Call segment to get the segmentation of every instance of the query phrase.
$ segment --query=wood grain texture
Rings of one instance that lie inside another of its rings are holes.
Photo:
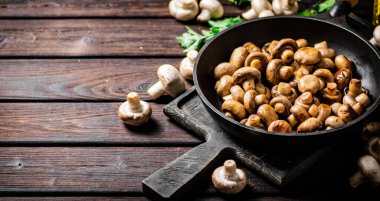
[[[67,0],[63,1],[57,0],[35,0],[37,1],[21,0],[15,1],[9,0],[4,1],[0,1],[0,17],[53,17],[57,18],[68,17],[170,17],[168,6],[169,0],[83,0],[79,1],[73,0]],[[224,4],[225,16],[232,16],[240,15],[243,11],[236,7],[229,4],[227,0],[220,1]]]
[[[126,94],[132,91],[138,92],[142,99],[149,99],[146,93],[147,89],[157,81],[157,69],[161,64],[168,63],[178,67],[181,59],[174,59],[162,58],[160,59],[68,59],[16,60],[0,60],[0,99],[5,100],[96,100],[119,101],[124,101]]]
[[[85,148],[47,147],[0,147],[0,193],[10,192],[22,192],[26,193],[30,192],[81,193],[142,193],[141,180],[190,149],[182,147],[98,147],[94,148],[90,147]],[[274,191],[270,186],[260,179],[252,180],[255,189],[264,192]],[[210,177],[206,177],[202,183],[210,185]],[[207,192],[215,192],[211,187]]]
[[[186,31],[185,25],[172,19],[75,19],[57,20],[35,19],[33,20],[0,20],[0,57],[16,57],[14,56],[31,57],[41,56],[48,57],[68,57],[73,56],[77,57],[104,56],[183,56],[182,48],[177,43],[176,37]],[[199,25],[192,27],[199,29]]]
[[[162,112],[163,104],[151,104],[153,111],[152,118],[145,126],[139,127],[131,127],[125,126],[117,116],[117,109],[121,103],[0,103],[0,144],[35,143],[60,144],[75,143],[91,145],[92,144],[115,144],[146,145],[153,144],[167,146],[171,144],[194,146],[202,142],[189,133],[168,119]]]

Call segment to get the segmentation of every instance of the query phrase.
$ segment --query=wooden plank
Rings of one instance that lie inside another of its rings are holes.
[[[33,20],[0,20],[0,57],[35,57],[39,56],[48,57],[67,57],[74,56],[76,57],[103,56],[184,56],[182,48],[177,43],[176,37],[186,31],[185,25],[173,19],[75,19],[57,20],[35,19]],[[201,27],[198,25],[193,27],[197,29]]]
[[[89,147],[81,148],[73,147],[69,148],[65,147],[0,147],[0,193],[26,193],[30,192],[51,193],[136,193],[142,193],[142,187],[141,180],[154,172],[190,149],[189,147],[110,147]],[[255,190],[261,192],[272,192],[273,188],[262,180],[257,179],[252,180]],[[209,184],[211,178],[205,178],[203,184]]]
[[[57,0],[40,0],[32,1],[24,0],[18,1],[0,1],[0,17],[53,17],[57,18],[68,17],[170,17],[168,6],[168,0],[84,0],[80,1],[72,0],[67,0],[63,1]],[[220,1],[224,4],[225,16],[234,16],[239,15],[244,11],[228,3],[228,0]]]
[[[0,99],[5,100],[95,100],[124,101],[126,94],[132,91],[138,92],[142,99],[149,99],[146,93],[147,89],[157,81],[157,68],[164,63],[168,63],[178,67],[181,59],[174,59],[165,58],[161,59],[70,59],[16,60],[0,60]]]
[[[126,127],[117,116],[117,109],[121,103],[0,103],[0,144],[16,144],[20,143],[27,144],[31,143],[56,144],[64,144],[71,143],[92,145],[95,144],[116,144],[145,145],[153,145],[164,144],[168,147],[170,144],[179,145],[194,146],[202,142],[171,121],[163,114],[162,109],[164,105],[152,103],[153,114],[151,120],[147,125],[140,127]]]

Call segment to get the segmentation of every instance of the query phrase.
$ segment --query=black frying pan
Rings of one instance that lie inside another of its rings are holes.
[[[198,93],[207,110],[213,118],[219,122],[220,126],[235,136],[245,141],[251,142],[257,146],[284,148],[301,148],[315,146],[333,142],[337,139],[344,136],[348,136],[358,129],[363,121],[379,106],[380,84],[380,59],[378,51],[365,39],[353,31],[342,26],[315,18],[291,16],[287,17],[282,16],[278,17],[264,18],[245,22],[224,31],[216,37],[205,44],[199,53],[194,70],[194,82]],[[312,44],[326,40],[331,48],[333,48],[337,54],[343,54],[354,61],[357,69],[354,77],[361,79],[364,87],[370,91],[371,98],[371,104],[365,113],[353,121],[341,128],[331,130],[300,134],[284,134],[272,133],[262,130],[248,127],[225,116],[221,110],[222,99],[215,93],[214,86],[216,81],[213,77],[213,71],[216,65],[222,62],[228,61],[231,53],[237,47],[248,41],[251,41],[262,47],[266,42],[282,38],[304,38],[308,40],[309,44]]]

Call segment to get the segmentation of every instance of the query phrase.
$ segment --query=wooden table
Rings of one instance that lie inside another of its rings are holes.
[[[152,120],[146,126],[134,128],[124,126],[117,116],[117,109],[128,92],[135,91],[141,94],[143,99],[147,99],[146,89],[156,81],[156,69],[162,64],[167,63],[177,65],[184,55],[175,38],[185,31],[185,25],[169,17],[167,6],[168,2],[164,0],[114,0],[102,1],[90,0],[82,1],[68,0],[62,1],[54,0],[20,1],[0,1],[0,188],[1,200],[138,200],[146,200],[142,191],[141,180],[202,142],[163,114],[162,107],[172,99],[165,97],[151,103],[153,110]],[[375,194],[376,190],[369,188],[350,189],[346,179],[356,170],[354,161],[340,170],[331,172],[329,165],[324,165],[316,171],[312,171],[302,179],[286,189],[278,189],[253,172],[247,170],[250,184],[242,194],[234,196],[226,196],[214,191],[208,177],[189,195],[189,199],[240,200],[244,197],[261,200],[326,199],[358,199],[369,198]],[[238,16],[242,11],[224,2],[227,16]],[[193,28],[199,30],[202,26],[188,23]]]

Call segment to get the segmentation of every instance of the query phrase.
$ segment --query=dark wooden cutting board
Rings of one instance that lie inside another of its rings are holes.
[[[225,160],[232,156],[243,164],[261,175],[277,186],[283,187],[293,181],[313,165],[322,157],[334,148],[333,146],[323,148],[316,150],[311,150],[289,154],[284,152],[274,152],[272,153],[260,150],[236,139],[225,131],[213,120],[204,107],[194,87],[167,105],[164,109],[165,114],[189,130],[196,136],[204,140],[204,143],[194,148],[155,173],[143,180],[143,186],[144,192],[155,198],[160,198],[177,199],[192,188],[197,182],[207,175],[209,176],[213,170]]]

